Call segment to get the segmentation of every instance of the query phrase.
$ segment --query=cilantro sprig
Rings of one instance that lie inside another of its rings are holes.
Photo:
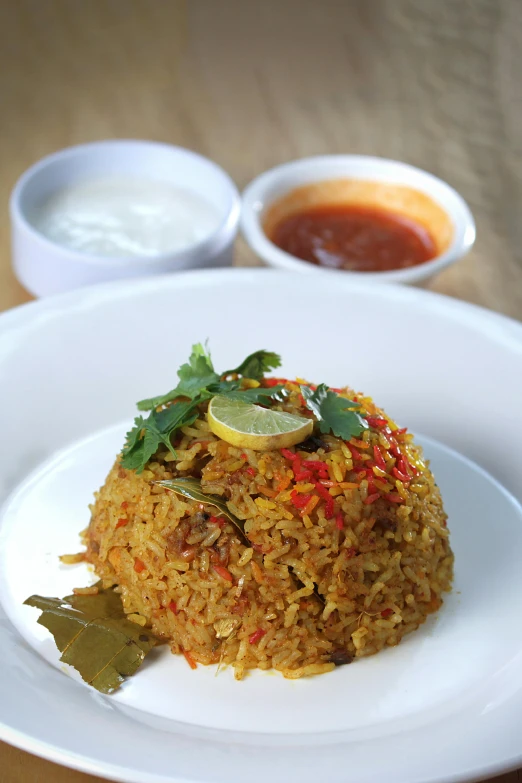
[[[193,399],[198,396],[201,391],[220,381],[220,377],[214,370],[210,354],[201,344],[195,344],[192,348],[192,352],[188,362],[182,365],[178,371],[179,383],[175,388],[165,394],[152,398],[139,401],[137,405],[138,409],[142,411],[151,410],[164,405],[179,397],[186,397]]]
[[[149,414],[136,416],[132,429],[127,433],[125,445],[122,451],[121,463],[124,468],[133,469],[140,473],[162,445],[177,456],[172,444],[174,435],[184,426],[190,426],[198,418],[198,407],[216,395],[221,395],[235,401],[268,406],[276,402],[283,402],[289,394],[284,384],[277,384],[267,389],[255,384],[263,380],[265,373],[280,366],[281,362],[279,355],[262,350],[252,353],[237,367],[220,374],[216,372],[209,352],[201,343],[192,346],[192,352],[187,362],[178,369],[178,385],[165,394],[138,402],[138,409]],[[345,440],[361,435],[368,426],[366,419],[356,411],[360,404],[336,394],[324,384],[320,384],[314,392],[309,386],[301,385],[301,392],[307,406],[314,415],[321,433],[330,433]]]
[[[281,357],[276,353],[260,350],[251,354],[236,368],[225,372],[222,377],[227,377],[233,374],[238,374],[244,377],[260,381],[266,372],[281,366]]]
[[[165,394],[140,401],[137,406],[140,411],[149,411],[149,415],[136,417],[132,429],[127,433],[121,461],[122,467],[142,472],[146,464],[162,444],[176,456],[172,443],[173,435],[184,426],[190,426],[198,416],[197,406],[218,394],[237,401],[267,405],[276,400],[282,401],[286,393],[284,385],[277,385],[270,388],[243,388],[243,379],[262,380],[265,372],[279,366],[281,361],[277,354],[264,351],[258,351],[250,355],[236,368],[221,375],[215,371],[210,354],[201,343],[193,347],[189,360],[178,369],[178,385]],[[231,375],[236,377],[228,379]]]
[[[301,386],[301,392],[308,408],[313,412],[318,421],[320,431],[325,434],[330,432],[334,435],[348,441],[351,437],[359,437],[368,427],[368,421],[353,409],[361,407],[358,403],[343,397],[332,391],[324,384],[320,384],[315,391],[306,386]]]

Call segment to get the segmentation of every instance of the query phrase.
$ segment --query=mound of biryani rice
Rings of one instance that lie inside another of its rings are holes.
[[[260,371],[245,379],[238,371],[229,376],[238,388],[280,389],[271,402],[272,409],[314,420],[313,434],[294,446],[261,451],[232,444],[215,435],[208,421],[209,394],[193,402],[190,418],[138,468],[125,466],[132,462],[120,454],[91,507],[92,517],[85,535],[88,559],[106,587],[117,584],[127,616],[167,642],[174,654],[183,654],[193,669],[198,663],[231,665],[238,680],[252,669],[276,669],[289,679],[318,674],[398,644],[404,635],[418,628],[442,603],[442,594],[451,588],[453,562],[445,514],[438,486],[413,437],[365,396],[348,388],[328,390],[347,406],[353,405],[365,423],[357,437],[339,437],[318,419],[306,401],[302,390],[317,388],[303,381],[267,378]],[[182,477],[196,479],[201,492],[194,500],[161,484]],[[155,412],[168,411],[182,396],[157,404]],[[146,438],[147,430],[141,419],[136,421],[139,438]]]

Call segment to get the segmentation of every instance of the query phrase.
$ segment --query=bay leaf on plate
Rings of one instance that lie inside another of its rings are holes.
[[[86,682],[102,693],[111,693],[120,687],[126,677],[134,674],[150,651],[159,641],[149,631],[127,619],[124,612],[120,596],[112,589],[103,590],[100,585],[98,595],[70,595],[63,599],[33,595],[23,603],[42,610],[38,622],[51,632],[58,648],[62,654],[60,660],[74,667]]]

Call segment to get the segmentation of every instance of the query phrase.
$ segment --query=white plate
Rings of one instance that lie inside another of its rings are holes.
[[[0,738],[55,761],[117,780],[145,783],[290,780],[371,781],[384,777],[391,783],[468,780],[522,765],[522,743],[518,729],[522,715],[522,577],[519,568],[522,546],[521,477],[522,473],[522,419],[519,408],[522,385],[522,326],[468,305],[412,289],[332,283],[270,272],[237,270],[110,285],[32,304],[0,316],[0,408],[3,412],[0,475],[0,499],[22,481],[5,505],[0,530],[0,597],[10,620],[0,618]],[[397,648],[321,677],[294,682],[260,672],[237,684],[227,670],[216,678],[211,667],[190,672],[182,660],[161,652],[113,697],[101,697],[60,664],[50,635],[36,623],[37,611],[20,604],[32,592],[63,595],[90,577],[82,566],[69,569],[57,565],[56,554],[77,549],[77,533],[88,520],[86,505],[113,459],[136,400],[168,387],[191,344],[209,336],[216,366],[224,366],[261,346],[283,354],[283,372],[337,385],[347,382],[370,393],[399,420],[420,433],[448,506],[456,559],[456,587],[439,614]]]

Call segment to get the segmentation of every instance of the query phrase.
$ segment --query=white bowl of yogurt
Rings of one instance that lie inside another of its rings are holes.
[[[10,202],[13,266],[18,279],[35,296],[45,296],[100,282],[197,268],[227,266],[231,264],[240,211],[240,196],[232,180],[217,164],[187,149],[155,142],[135,140],[108,140],[68,148],[43,158],[24,173],[14,187]]]

